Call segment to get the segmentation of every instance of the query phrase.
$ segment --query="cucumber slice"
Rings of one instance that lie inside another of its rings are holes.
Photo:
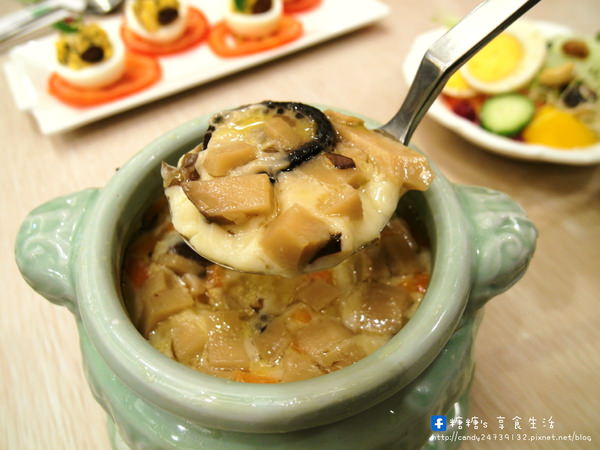
[[[480,115],[481,126],[490,132],[504,136],[513,136],[519,133],[533,118],[535,111],[535,106],[531,99],[526,96],[514,93],[508,93],[495,96],[488,99],[483,103]]]

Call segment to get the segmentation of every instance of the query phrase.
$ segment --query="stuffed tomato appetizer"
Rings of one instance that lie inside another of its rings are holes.
[[[121,31],[123,39],[127,47],[134,52],[152,56],[163,56],[175,54],[189,50],[201,44],[206,38],[209,28],[208,22],[204,14],[198,9],[191,6],[183,0],[127,0],[125,7],[125,22],[122,27]]]
[[[48,82],[49,93],[69,106],[82,107],[98,105],[124,97],[140,91],[160,80],[161,72],[157,63],[152,59],[126,52],[122,42],[116,34],[110,34],[97,24],[74,23],[62,23],[60,34],[55,44],[56,50],[56,64]]]
[[[303,32],[303,28],[300,21],[290,16],[284,14],[283,0],[232,0],[228,3],[223,22],[219,22],[211,31],[209,41],[212,50],[218,55],[224,57],[232,57],[248,55],[276,48],[300,38]]]

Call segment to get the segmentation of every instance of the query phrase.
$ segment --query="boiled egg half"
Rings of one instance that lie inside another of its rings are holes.
[[[144,40],[158,44],[163,43],[173,42],[185,32],[187,25],[187,19],[189,8],[188,4],[182,0],[127,0],[125,7],[125,12],[126,26],[132,31]]]
[[[277,30],[283,13],[283,4],[282,0],[271,0],[267,2],[259,0],[253,2],[246,0],[248,4],[247,11],[239,11],[236,0],[231,0],[225,14],[225,20],[232,33],[239,37],[248,39],[265,37]],[[263,5],[266,3],[271,3],[265,7],[253,10],[261,12],[252,12],[253,8],[259,5]]]
[[[449,79],[443,89],[443,93],[452,97],[459,98],[468,98],[473,97],[477,95],[477,91],[470,86],[465,79],[460,71],[456,71]]]
[[[546,53],[546,42],[540,31],[528,22],[523,21],[515,23],[485,46],[460,69],[460,74],[469,86],[480,92],[491,94],[495,94],[518,90],[526,86],[534,77],[543,65]]]
[[[81,25],[76,32],[61,35],[56,43],[57,55],[56,73],[66,81],[75,86],[85,88],[100,88],[111,84],[118,80],[123,75],[125,68],[125,48],[117,33],[108,33],[96,24]]]

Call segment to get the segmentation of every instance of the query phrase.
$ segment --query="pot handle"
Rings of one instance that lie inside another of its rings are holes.
[[[522,277],[534,253],[537,235],[537,231],[534,225],[528,218],[523,209],[506,194],[491,189],[474,186],[455,186],[456,191],[469,223],[475,254],[472,267],[473,281],[468,308],[473,309],[480,308],[490,299],[508,289]]]
[[[87,189],[76,193],[54,199],[32,210],[25,219],[21,226],[17,235],[15,250],[16,261],[23,277],[32,288],[48,300],[59,305],[66,306],[71,312],[76,313],[74,280],[72,271],[75,267],[74,260],[81,236],[80,226],[86,213],[95,202],[100,189]]]

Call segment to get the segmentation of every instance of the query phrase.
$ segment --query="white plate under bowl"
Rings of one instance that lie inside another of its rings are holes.
[[[251,55],[232,58],[223,58],[213,53],[206,42],[184,53],[158,58],[162,68],[162,80],[141,92],[101,105],[84,108],[69,107],[47,93],[47,82],[55,59],[54,35],[28,42],[11,50],[9,61],[5,62],[4,71],[18,109],[31,112],[36,120],[42,133],[51,134],[75,128],[135,107],[283,56],[368,25],[388,15],[390,8],[379,0],[323,0],[321,5],[313,10],[295,15],[303,24],[304,34],[297,40],[277,48]],[[211,25],[222,19],[226,2],[222,0],[189,0],[190,4],[202,10]],[[119,29],[122,17],[112,17],[98,21],[109,31]]]
[[[588,165],[600,163],[600,143],[588,147],[572,149],[558,149],[540,145],[527,144],[487,132],[478,125],[457,115],[448,108],[441,99],[437,99],[427,113],[434,119],[446,127],[456,132],[468,140],[487,150],[510,157],[526,160],[548,162],[573,165]],[[445,32],[446,28],[439,28],[417,36],[405,60],[403,67],[404,74],[407,84],[411,82],[424,54],[431,44]],[[558,35],[572,35],[572,31],[561,25],[543,21],[531,22],[547,37]]]

